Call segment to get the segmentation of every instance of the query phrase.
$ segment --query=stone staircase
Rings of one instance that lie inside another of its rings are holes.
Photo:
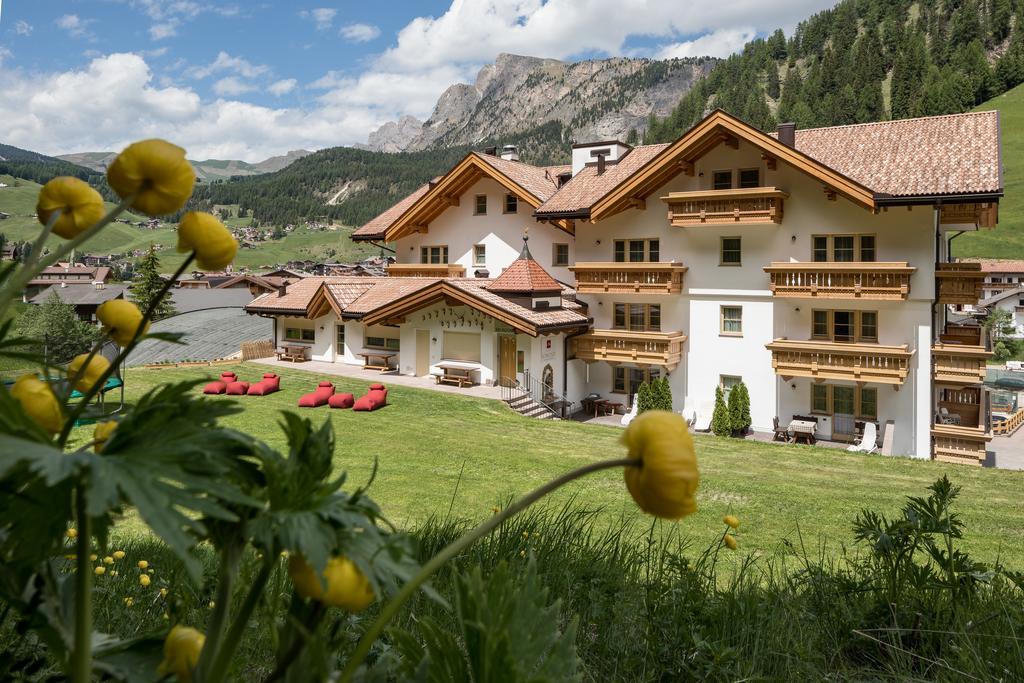
[[[511,399],[505,399],[505,402],[515,411],[524,416],[539,419],[556,419],[550,410],[536,401],[528,393],[523,393]]]

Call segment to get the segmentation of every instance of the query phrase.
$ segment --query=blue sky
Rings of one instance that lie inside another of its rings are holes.
[[[443,89],[455,82],[472,82],[480,68],[502,52],[567,59],[620,55],[662,58],[697,54],[728,55],[752,37],[783,27],[789,32],[798,20],[833,4],[831,0],[791,0],[787,3],[747,0],[691,5],[672,0],[479,0],[355,2],[247,2],[221,0],[0,0],[0,122],[0,141],[51,154],[119,149],[135,138],[161,136],[186,146],[192,158],[238,158],[254,161],[295,148],[312,149],[359,142],[380,125],[407,113],[425,120]]]

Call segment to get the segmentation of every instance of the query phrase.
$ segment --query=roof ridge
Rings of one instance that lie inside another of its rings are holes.
[[[832,130],[901,124],[911,123],[924,120],[929,120],[957,118],[964,118],[973,116],[990,115],[998,113],[998,110],[986,110],[984,111],[955,113],[887,120],[828,126],[809,128],[797,128],[797,134],[803,132]],[[776,137],[778,131],[773,131],[768,134]]]

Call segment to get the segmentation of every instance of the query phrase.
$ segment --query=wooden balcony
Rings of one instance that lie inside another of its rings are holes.
[[[392,263],[387,266],[387,275],[394,277],[426,277],[449,278],[460,278],[465,276],[465,267],[455,264],[404,264]]]
[[[677,294],[682,291],[683,277],[688,268],[677,262],[612,263],[596,262],[577,263],[569,269],[576,275],[576,289],[578,293],[587,294],[622,293]]]
[[[990,229],[995,228],[998,222],[998,204],[993,202],[984,203],[948,204],[942,205],[940,213],[940,221],[942,225],[973,225],[980,229]]]
[[[951,263],[938,263],[936,269],[937,291],[937,299],[941,304],[976,305],[982,297],[982,287],[984,283],[985,274],[981,272],[981,263],[955,262]]]
[[[792,298],[805,298],[863,300],[905,300],[909,294],[911,275],[917,270],[906,262],[773,262],[763,269],[770,275],[770,288],[774,296]]]
[[[752,224],[782,224],[784,200],[790,196],[785,192],[773,187],[754,188],[670,193],[660,198],[669,205],[668,220],[673,227],[694,227],[706,225]]]
[[[575,357],[587,361],[605,361],[611,363],[626,363],[641,366],[659,366],[671,371],[677,367],[682,357],[683,345],[687,338],[681,331],[663,332],[641,332],[618,330],[592,330],[584,334],[573,338],[572,344]]]
[[[776,373],[786,379],[794,377],[807,377],[820,380],[844,380],[896,385],[902,385],[907,378],[913,353],[906,345],[896,346],[886,346],[875,344],[852,344],[829,342],[778,339],[765,346],[772,352],[772,366]]]
[[[939,461],[980,466],[986,462],[986,445],[992,438],[985,428],[977,426],[961,425],[935,424],[931,429],[933,458]]]
[[[938,343],[932,346],[933,362],[933,377],[936,382],[959,385],[983,383],[986,377],[987,361],[992,355],[984,328],[979,327],[949,325],[940,337]]]

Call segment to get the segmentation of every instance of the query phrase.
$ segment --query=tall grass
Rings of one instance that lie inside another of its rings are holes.
[[[524,568],[531,557],[552,600],[561,600],[561,619],[578,618],[577,647],[586,681],[899,679],[956,680],[1024,680],[1024,602],[1020,586],[1000,573],[962,602],[952,607],[943,592],[911,584],[891,602],[866,551],[851,549],[837,557],[821,549],[804,547],[799,536],[767,557],[726,550],[717,531],[657,522],[644,528],[626,520],[610,526],[602,512],[573,502],[560,508],[531,508],[470,548],[433,580],[435,589],[449,597],[455,573],[479,566],[486,576],[502,562]],[[207,620],[214,587],[213,556],[206,556],[207,578],[201,586],[191,586],[169,553],[156,541],[136,540],[121,546],[127,557],[117,562],[118,577],[107,575],[97,580],[97,627],[126,637],[163,629],[165,617],[201,626]],[[233,676],[239,680],[260,680],[271,669],[275,625],[292,596],[283,564],[268,586],[258,624],[252,627]],[[461,534],[470,522],[456,519],[432,519],[414,532],[423,561]],[[427,617],[454,628],[452,614],[422,594],[408,604],[394,625],[415,633],[415,623]],[[357,618],[336,612],[329,627],[350,633],[349,649],[375,614],[373,609]],[[34,662],[40,674],[49,668],[33,642],[19,648],[23,668]],[[135,562],[146,558],[154,571],[150,588],[140,587]],[[2,642],[18,637],[5,622],[0,629]],[[160,587],[169,588],[167,599],[159,597]]]

